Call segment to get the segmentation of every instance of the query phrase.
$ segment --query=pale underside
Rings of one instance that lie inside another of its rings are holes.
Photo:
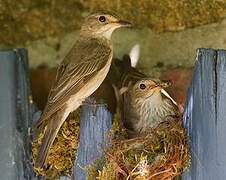
[[[173,101],[169,98],[160,92],[159,92],[157,93],[156,93],[152,96],[148,98],[141,98],[127,99],[126,104],[124,104],[125,111],[124,114],[124,121],[126,125],[129,129],[139,133],[145,132],[147,129],[154,128],[160,123],[168,119],[167,118],[167,117],[172,116],[178,116],[179,114],[178,108],[173,99]],[[130,96],[128,93],[126,97]]]

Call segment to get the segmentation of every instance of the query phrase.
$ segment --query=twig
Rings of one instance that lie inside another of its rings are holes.
[[[139,165],[139,162],[134,168],[129,175],[126,180],[129,180],[130,176],[135,170]]]
[[[160,174],[168,172],[172,170],[170,167],[168,170],[167,168],[167,170],[156,173],[149,177],[147,180],[149,180],[153,177]]]

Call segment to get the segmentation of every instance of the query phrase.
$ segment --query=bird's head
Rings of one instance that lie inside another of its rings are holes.
[[[171,81],[161,81],[157,79],[143,79],[138,81],[137,81],[133,87],[132,88],[132,92],[134,96],[134,97],[139,98],[146,99],[154,96],[157,97],[161,97],[161,90],[165,87],[167,87],[171,85]]]
[[[95,12],[97,13],[93,13],[85,18],[85,21],[81,29],[81,34],[88,35],[104,37],[110,40],[112,32],[116,29],[122,27],[130,27],[131,25],[130,23],[119,19],[117,16],[108,12]]]

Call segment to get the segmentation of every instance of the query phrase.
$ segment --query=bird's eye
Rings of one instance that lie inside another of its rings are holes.
[[[146,85],[144,84],[140,84],[140,89],[144,90],[146,87]]]
[[[100,16],[99,19],[100,22],[105,22],[106,20],[105,16]]]

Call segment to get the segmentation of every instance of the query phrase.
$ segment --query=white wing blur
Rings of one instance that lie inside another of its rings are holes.
[[[140,50],[140,46],[141,45],[137,44],[133,46],[131,50],[129,55],[131,60],[131,65],[132,67],[136,67],[137,64],[139,59]]]

